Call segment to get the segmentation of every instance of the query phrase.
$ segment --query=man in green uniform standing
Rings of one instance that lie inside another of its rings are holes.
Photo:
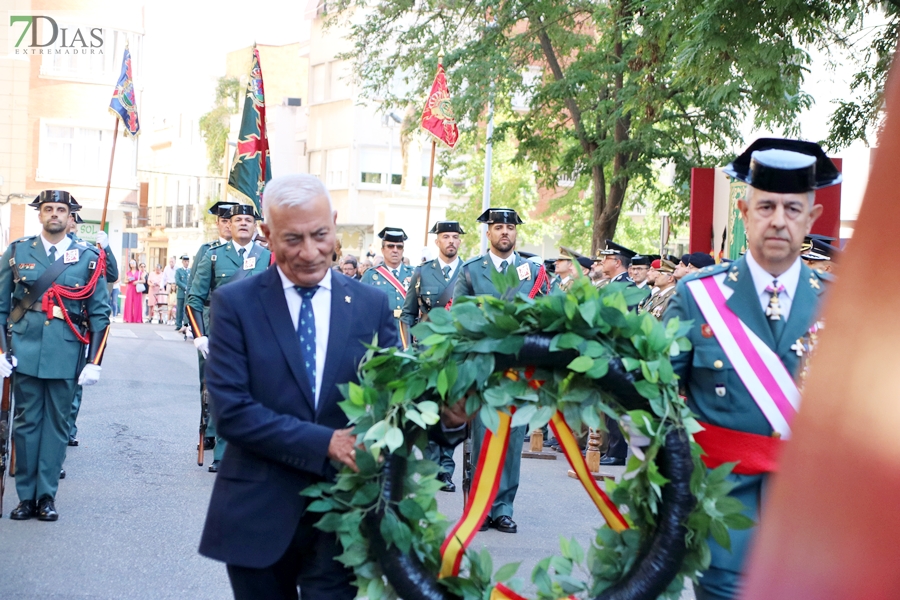
[[[412,268],[403,263],[404,241],[409,238],[402,229],[386,227],[377,235],[382,239],[383,265],[367,270],[363,276],[360,282],[378,287],[388,295],[389,306],[395,319],[400,320],[405,300],[412,276]]]
[[[224,244],[210,248],[206,254],[195,267],[186,309],[188,320],[193,332],[195,346],[204,358],[208,356],[209,340],[209,311],[204,309],[209,305],[210,295],[219,287],[263,272],[269,267],[271,254],[269,250],[254,242],[254,236],[256,232],[256,221],[260,218],[252,205],[232,205],[228,212],[232,239]],[[217,435],[214,450],[214,459],[209,468],[210,472],[216,473],[226,445],[223,438]],[[210,427],[215,425],[210,418]]]
[[[737,203],[747,231],[748,248],[746,254],[732,263],[705,267],[680,281],[664,318],[693,323],[687,336],[693,348],[673,358],[673,366],[686,389],[687,402],[704,428],[694,438],[705,451],[703,460],[710,469],[728,462],[737,463],[728,479],[735,486],[729,494],[747,506],[745,514],[758,523],[768,475],[774,469],[782,441],[790,437],[792,420],[799,406],[799,382],[805,375],[805,360],[817,337],[817,312],[829,277],[807,268],[800,258],[804,238],[824,208],[815,204],[815,190],[841,182],[841,175],[817,143],[766,138],[758,140],[723,170],[726,174],[748,184],[747,197]],[[711,565],[701,576],[695,589],[698,600],[730,599],[738,596],[745,557],[754,533],[756,529],[730,530],[730,551],[710,538]]]
[[[218,232],[218,239],[202,244],[195,255],[193,263],[194,268],[190,272],[186,289],[186,298],[190,291],[196,269],[202,259],[211,248],[225,244],[231,240],[231,229],[229,213],[231,207],[238,204],[234,202],[218,201],[209,208],[208,213],[216,216],[216,225]],[[205,381],[205,356],[198,350],[198,366],[201,400],[201,415],[204,411]],[[214,449],[216,436],[215,426],[206,417],[206,430],[203,442],[205,450]],[[209,319],[208,310],[203,315],[205,329],[209,327]],[[208,307],[209,301],[207,300],[204,306]]]
[[[490,250],[484,255],[473,258],[461,265],[454,292],[454,297],[487,295],[501,297],[492,280],[493,272],[506,273],[508,269],[515,269],[520,283],[518,287],[511,290],[505,296],[521,293],[528,294],[533,291],[542,294],[550,293],[552,285],[542,266],[521,257],[515,250],[517,238],[517,225],[524,223],[513,209],[489,208],[476,221],[488,224],[487,236]],[[512,519],[513,505],[519,482],[521,456],[525,435],[525,426],[514,427],[510,433],[509,445],[497,495],[489,515],[481,527],[481,532],[492,526],[503,533],[517,533],[517,525]],[[480,418],[475,418],[472,424],[473,448],[472,461],[477,464],[481,444],[486,429]],[[539,282],[539,272],[542,276]]]
[[[191,272],[189,265],[190,258],[187,254],[181,255],[182,266],[177,269],[175,273],[176,297],[177,301],[175,330],[180,331],[184,330],[184,308],[186,296],[188,292],[188,284],[191,276]]]
[[[11,337],[0,336],[3,354],[0,358],[0,375],[7,378],[13,370],[8,355],[15,356],[17,366],[13,386],[15,400],[14,437],[17,452],[16,487],[20,502],[10,515],[13,520],[26,520],[35,516],[44,521],[58,520],[55,499],[68,439],[68,423],[76,385],[92,385],[99,380],[101,359],[107,342],[110,312],[106,282],[99,278],[100,262],[98,249],[67,236],[71,196],[65,191],[48,190],[41,193],[31,205],[38,208],[42,234],[19,239],[10,244],[0,259],[0,325]],[[86,365],[84,358],[84,343],[89,345]]]
[[[433,309],[443,309],[451,304],[456,280],[459,272],[460,261],[458,254],[461,241],[459,236],[465,233],[457,221],[438,221],[429,232],[437,236],[435,242],[438,249],[438,257],[419,266],[414,269],[400,319],[402,323],[412,327]],[[426,448],[426,458],[437,462],[442,469],[437,478],[444,483],[442,490],[446,492],[454,492],[456,488],[452,478],[455,468],[453,457],[453,447],[445,446],[430,440]]]

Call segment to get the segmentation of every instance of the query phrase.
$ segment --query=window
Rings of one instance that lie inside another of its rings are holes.
[[[381,184],[382,180],[382,173],[361,172],[361,183]]]
[[[96,185],[104,185],[108,174],[110,156],[112,147],[112,130],[73,126],[42,121],[40,145],[39,164],[36,176],[40,180],[64,180]],[[124,137],[118,141],[113,169],[113,180],[128,187],[134,187],[136,175],[134,157],[134,140]]]
[[[311,151],[309,154],[309,165],[308,172],[311,174],[316,176],[322,180],[323,168],[322,162],[323,154],[321,151]]]
[[[180,228],[185,226],[184,217],[186,207],[182,206],[176,206],[175,209],[175,227]]]
[[[522,111],[526,111],[530,109],[530,105],[533,98],[535,89],[541,82],[542,72],[540,68],[535,66],[528,66],[522,73],[522,84],[524,89],[521,89],[512,95],[511,102],[511,106],[513,110]]]
[[[173,228],[173,207],[168,205],[165,209],[166,220],[165,221],[165,227],[169,228]]]
[[[194,213],[195,205],[188,205],[184,207],[185,211],[184,218],[184,227],[194,227]]]
[[[336,149],[334,150],[328,150],[326,154],[326,167],[327,169],[325,182],[328,187],[332,189],[347,188],[347,177],[349,162],[349,153],[348,149]]]
[[[326,101],[327,70],[328,66],[327,64],[320,64],[312,67],[312,102],[314,103]]]

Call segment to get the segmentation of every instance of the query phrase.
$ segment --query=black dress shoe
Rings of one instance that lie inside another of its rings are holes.
[[[69,438],[68,442],[68,446],[72,447],[76,447],[79,446],[79,441],[75,438]]]
[[[217,473],[219,469],[220,460],[214,460],[211,464],[208,469],[209,472],[213,473]]]
[[[455,492],[456,488],[449,473],[441,472],[437,477],[438,481],[440,481],[444,484],[440,491],[449,492]]]
[[[15,520],[30,520],[35,514],[35,500],[24,500],[26,501],[21,501],[17,507],[10,512],[10,519]]]
[[[56,521],[59,516],[57,511],[56,511],[53,498],[46,496],[38,500],[37,515],[38,520],[45,521]]]
[[[492,525],[495,528],[499,531],[506,533],[517,533],[517,526],[510,516],[503,515],[503,516],[493,520]]]
[[[59,479],[65,479],[66,477],[66,473],[64,469],[61,469]]]
[[[481,525],[479,529],[480,532],[487,531],[491,526],[493,522],[491,517],[487,516]]]
[[[609,455],[605,455],[601,457],[599,463],[603,466],[624,466],[626,463],[626,459],[622,458],[614,457]]]
[[[210,450],[215,448],[216,444],[216,438],[214,437],[205,437],[204,440],[204,449],[206,450]]]

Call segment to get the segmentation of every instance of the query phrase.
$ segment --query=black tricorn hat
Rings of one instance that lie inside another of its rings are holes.
[[[437,221],[429,232],[430,234],[451,233],[465,234],[458,221]]]
[[[828,236],[824,236],[816,234],[810,234],[805,240],[801,248],[801,258],[810,261],[818,261],[835,260],[841,255],[841,249],[830,244],[830,241],[837,239]]]
[[[816,143],[798,140],[777,138],[759,138],[722,170],[728,175],[758,189],[776,193],[803,193],[841,183],[842,175],[821,147]]]
[[[228,201],[218,201],[209,208],[208,213],[215,216],[223,218],[229,218],[228,212],[231,207],[236,205],[239,203]]]
[[[71,213],[73,217],[76,224],[80,224],[84,222],[83,218],[73,209]]]
[[[221,217],[230,219],[235,216],[244,215],[253,216],[256,221],[261,219],[260,215],[256,212],[255,207],[251,205],[239,204],[234,204],[226,209],[223,214],[220,212]]]
[[[635,255],[630,262],[634,266],[650,266],[652,261],[650,256],[644,255]]]
[[[620,255],[631,259],[638,254],[634,251],[629,249],[608,239],[607,239],[605,248],[599,251],[599,254],[604,256],[611,255]]]
[[[485,211],[477,218],[477,222],[489,224],[501,223],[518,225],[524,223],[515,210],[506,208],[490,208]]]
[[[189,255],[185,254],[184,254],[179,258],[182,260],[190,260],[190,259]]]
[[[401,243],[408,239],[408,237],[402,229],[390,227],[386,227],[378,233],[378,237],[387,242]]]
[[[42,204],[49,203],[58,203],[67,204],[72,212],[79,210],[81,206],[68,192],[61,190],[43,190],[29,205],[38,210]]]

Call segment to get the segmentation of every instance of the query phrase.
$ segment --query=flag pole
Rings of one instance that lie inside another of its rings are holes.
[[[424,240],[426,247],[428,242],[428,233],[430,229],[430,214],[432,194],[434,173],[434,169],[436,150],[436,140],[432,140],[430,167],[427,198],[426,213],[425,235]]]
[[[113,139],[109,170],[101,219],[101,230],[104,230],[106,223],[107,211],[111,185],[111,179],[113,171],[113,165],[120,119],[116,116],[115,122]]]

